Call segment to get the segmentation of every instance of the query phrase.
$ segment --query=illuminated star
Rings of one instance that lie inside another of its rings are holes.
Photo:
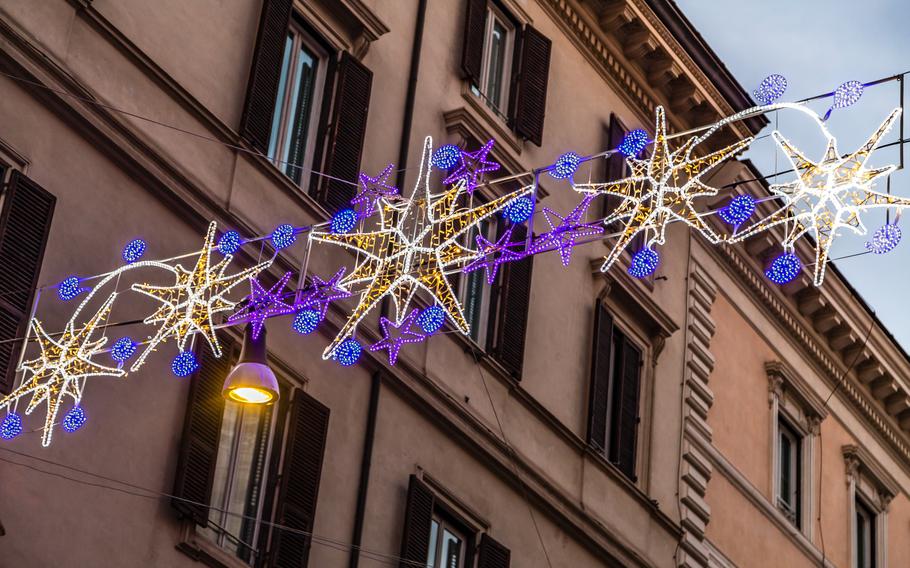
[[[443,180],[443,184],[454,184],[463,181],[465,190],[470,194],[474,191],[484,173],[498,170],[501,166],[497,163],[492,161],[488,161],[487,157],[495,141],[491,139],[479,150],[472,152],[467,152],[461,149],[459,157],[460,165],[456,170]]]
[[[82,397],[85,379],[89,377],[105,376],[120,377],[126,373],[122,369],[103,366],[91,360],[99,352],[108,339],[104,337],[91,340],[92,332],[106,321],[117,293],[113,293],[83,327],[77,330],[73,319],[68,322],[62,335],[56,340],[46,333],[39,321],[32,320],[30,330],[34,331],[35,338],[39,345],[41,352],[38,358],[22,362],[19,369],[30,374],[16,390],[0,400],[0,409],[7,408],[18,399],[31,394],[31,399],[24,414],[31,414],[42,402],[46,403],[45,422],[42,435],[42,445],[46,447],[51,443],[54,423],[65,397],[72,398],[74,406],[78,405]]]
[[[461,266],[478,257],[478,252],[466,248],[457,242],[482,220],[500,211],[519,198],[530,194],[534,188],[529,186],[472,208],[459,208],[456,202],[464,190],[464,181],[441,194],[432,195],[429,188],[431,168],[432,139],[427,138],[424,146],[417,186],[412,197],[396,204],[384,198],[380,202],[379,228],[374,231],[346,234],[314,232],[309,237],[316,241],[337,244],[359,254],[362,260],[341,283],[346,286],[357,283],[365,285],[358,304],[324,353],[323,358],[329,358],[340,343],[352,336],[357,325],[386,295],[390,296],[396,311],[396,323],[400,323],[417,289],[424,289],[444,309],[459,331],[465,334],[471,332],[461,306],[446,277],[447,269]]]
[[[395,165],[389,164],[386,168],[379,173],[376,177],[371,177],[361,171],[359,176],[360,192],[356,197],[351,200],[351,203],[358,206],[357,210],[360,217],[367,217],[373,215],[376,209],[377,204],[380,198],[394,196],[399,194],[400,190],[396,187],[389,185],[388,180]]]
[[[215,356],[220,357],[221,351],[212,320],[213,314],[233,310],[236,304],[225,297],[234,287],[246,280],[257,275],[271,264],[272,260],[268,260],[229,276],[224,274],[233,257],[229,254],[216,264],[211,264],[211,251],[216,247],[215,238],[216,223],[212,222],[209,226],[201,252],[192,271],[188,271],[180,265],[172,266],[163,263],[153,262],[149,264],[174,272],[177,281],[171,286],[160,286],[145,284],[133,284],[132,290],[154,298],[163,304],[142,322],[148,324],[160,324],[157,332],[149,341],[144,351],[131,367],[130,371],[136,371],[158,344],[173,336],[176,340],[178,348],[182,351],[190,334],[199,332],[208,342]]]
[[[622,232],[601,267],[602,272],[608,270],[637,235],[644,230],[647,237],[645,247],[665,243],[667,224],[673,221],[683,221],[714,243],[721,239],[706,223],[695,209],[693,201],[697,197],[717,195],[718,190],[701,182],[700,178],[723,161],[748,146],[753,139],[749,137],[720,150],[698,157],[692,155],[693,149],[708,136],[690,138],[678,149],[671,153],[667,140],[665,113],[663,107],[657,107],[653,154],[647,159],[628,158],[627,162],[631,170],[631,176],[612,182],[574,185],[575,190],[588,194],[616,196],[623,200],[604,221],[605,225],[621,219],[625,221]]]
[[[250,278],[251,288],[251,294],[247,297],[245,306],[235,314],[228,318],[228,322],[232,324],[244,321],[250,322],[252,326],[252,336],[255,341],[258,337],[266,319],[270,317],[288,314],[295,312],[295,307],[286,303],[282,300],[285,287],[293,273],[287,272],[273,287],[266,291],[256,278]]]
[[[492,243],[482,235],[476,235],[477,246],[482,256],[464,267],[463,272],[468,273],[475,271],[481,268],[485,268],[487,284],[492,285],[501,264],[522,259],[525,255],[523,251],[517,251],[509,250],[513,247],[524,246],[525,242],[510,242],[511,237],[514,226],[508,228],[496,243]]]
[[[297,305],[304,308],[313,308],[320,312],[320,320],[325,317],[328,306],[332,301],[345,298],[351,296],[351,292],[338,284],[346,272],[346,268],[342,267],[338,272],[327,281],[322,280],[319,276],[313,275],[313,283],[309,289],[305,291],[304,295]]]
[[[838,229],[843,227],[863,236],[867,231],[860,218],[860,214],[871,208],[890,207],[901,208],[910,207],[910,199],[872,191],[872,187],[876,180],[896,170],[894,165],[871,169],[866,167],[869,157],[900,115],[902,109],[896,108],[857,151],[842,157],[838,152],[835,138],[822,128],[828,140],[823,159],[819,162],[812,162],[777,131],[772,134],[782,150],[786,153],[798,175],[798,179],[790,183],[770,185],[770,190],[784,201],[783,205],[767,217],[758,221],[729,240],[733,242],[741,241],[776,225],[785,224],[788,229],[783,242],[784,247],[792,247],[799,238],[809,233],[813,239],[816,253],[814,279],[816,287],[822,284],[830,249]]]
[[[583,237],[596,235],[603,232],[603,228],[592,224],[586,224],[581,221],[594,197],[593,195],[588,195],[579,203],[569,215],[563,217],[549,208],[542,209],[544,216],[551,230],[539,236],[529,247],[528,254],[535,254],[548,250],[559,250],[562,264],[568,266],[570,261],[571,252],[579,239]]]
[[[412,312],[396,325],[384,316],[380,316],[380,324],[384,338],[374,344],[370,347],[370,351],[376,351],[384,349],[388,350],[389,363],[394,366],[397,361],[398,354],[402,346],[407,343],[417,343],[426,339],[427,335],[419,331],[413,329],[419,310],[415,308]]]

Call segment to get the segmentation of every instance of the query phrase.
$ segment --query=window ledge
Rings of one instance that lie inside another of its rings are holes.
[[[227,553],[215,544],[197,535],[195,531],[195,525],[188,521],[184,521],[183,538],[174,548],[194,560],[212,568],[250,568],[248,564],[236,557]]]

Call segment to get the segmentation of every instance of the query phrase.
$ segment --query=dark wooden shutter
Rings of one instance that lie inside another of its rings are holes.
[[[466,0],[466,6],[461,67],[465,77],[471,80],[473,84],[479,86],[482,72],[487,0]]]
[[[521,40],[521,51],[517,98],[515,104],[514,126],[517,134],[541,147],[544,126],[551,47],[551,41],[534,28],[528,24],[523,30]]]
[[[618,434],[617,465],[624,474],[634,481],[636,477],[635,472],[635,461],[637,434],[639,419],[639,402],[640,380],[641,354],[639,350],[629,339],[624,337],[622,344],[622,360],[621,369],[616,369],[622,373],[617,378],[620,382],[619,403]]]
[[[590,387],[589,396],[587,443],[602,452],[606,449],[607,421],[610,383],[613,336],[613,319],[602,303],[598,301],[595,308]]]
[[[9,340],[24,336],[28,329],[28,319],[45,250],[56,201],[54,196],[29,178],[17,171],[13,171],[3,201],[2,211],[0,215],[0,291],[0,335],[0,381],[0,393],[8,394],[12,388],[22,342]]]
[[[510,550],[485,533],[484,533],[481,538],[478,566],[477,568],[509,568],[510,564]]]
[[[605,128],[605,143],[607,148],[614,149],[620,144],[627,131],[625,127],[615,114],[611,114],[609,123]],[[624,155],[618,152],[611,155],[606,159],[604,176],[606,180],[610,181],[622,179],[626,173],[626,163]],[[620,204],[621,198],[614,196],[607,196],[603,203],[604,209],[603,214],[606,216]]]
[[[293,0],[263,0],[263,5],[247,89],[246,102],[240,125],[240,134],[255,148],[264,154],[268,152],[272,123],[279,84],[285,44],[292,10]]]
[[[199,341],[201,346],[197,349],[200,366],[190,380],[183,432],[178,458],[177,472],[175,477],[173,506],[182,514],[202,526],[207,525],[209,514],[208,505],[210,501],[220,439],[224,405],[222,394],[223,383],[236,358],[236,343],[220,335],[223,354],[217,359],[206,341]]]
[[[532,278],[533,256],[528,256],[521,260],[505,264],[501,270],[501,286],[497,303],[499,312],[494,343],[491,350],[494,356],[516,379],[520,380],[523,364],[525,340]],[[522,225],[514,225],[512,241],[519,242],[527,238],[527,228]]]
[[[325,447],[328,429],[329,409],[305,392],[296,390],[288,425],[288,435],[284,455],[284,464],[279,483],[275,524],[310,533],[313,529]],[[280,567],[306,567],[311,539],[310,535],[276,528],[269,556],[269,566]]]
[[[416,565],[422,565],[427,561],[432,523],[432,518],[435,498],[428,486],[418,479],[415,475],[410,475],[400,555],[402,560],[400,568],[411,568]]]
[[[321,177],[320,191],[316,197],[332,212],[349,206],[349,202],[356,194],[356,186],[338,180],[356,182],[359,174],[371,93],[372,72],[347,52],[343,52],[337,68],[337,76],[325,162],[323,171],[335,179]]]

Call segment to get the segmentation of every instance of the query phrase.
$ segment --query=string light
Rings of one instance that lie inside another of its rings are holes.
[[[476,235],[476,244],[481,256],[463,268],[463,272],[468,273],[473,272],[481,268],[485,268],[487,284],[492,285],[501,264],[522,259],[525,255],[523,251],[512,251],[512,247],[524,247],[525,242],[511,242],[513,227],[509,227],[495,243],[490,242],[484,235]]]
[[[346,339],[338,345],[338,346],[333,352],[332,356],[337,362],[343,366],[352,366],[358,361],[362,353],[362,348],[359,342],[353,339]]]
[[[122,337],[113,344],[111,350],[111,358],[120,363],[124,362],[134,355],[137,349],[137,344],[129,337]]]
[[[244,307],[228,318],[228,323],[233,325],[248,322],[252,325],[252,338],[254,342],[259,336],[267,318],[294,313],[295,307],[283,301],[285,286],[292,275],[290,271],[283,275],[280,280],[267,291],[255,277],[250,278],[251,294],[246,298]]]
[[[864,91],[864,86],[861,82],[854,80],[850,80],[838,86],[834,93],[832,107],[836,109],[849,107],[859,101]]]
[[[132,240],[123,248],[122,255],[123,260],[128,264],[131,264],[141,259],[145,252],[147,247],[146,242],[143,240],[138,238]]]
[[[895,248],[900,242],[902,237],[902,232],[897,224],[885,224],[874,233],[871,242],[866,243],[866,249],[876,254],[884,254],[889,252]]]
[[[503,216],[511,222],[516,224],[523,223],[529,219],[533,215],[535,203],[533,199],[529,197],[521,197],[513,202],[512,204],[503,209]]]
[[[622,141],[617,148],[619,152],[628,158],[635,157],[644,150],[648,143],[648,135],[646,131],[642,129],[635,129],[625,134]]]
[[[220,238],[217,245],[219,252],[223,255],[233,255],[240,249],[243,243],[240,234],[236,231],[231,230],[224,233]]]
[[[791,253],[783,253],[774,259],[769,267],[765,272],[766,277],[773,282],[779,285],[783,285],[788,283],[795,279],[800,273],[802,265],[798,257]]]
[[[293,226],[289,224],[283,224],[276,227],[276,228],[271,235],[271,241],[276,250],[280,250],[293,245],[296,240],[296,233]]]
[[[555,179],[565,179],[573,176],[576,172],[581,162],[581,156],[574,152],[568,152],[561,155],[554,164],[548,171],[549,175]]]
[[[753,93],[754,99],[762,104],[769,105],[782,96],[786,90],[788,85],[786,78],[778,74],[771,74],[764,79]]]
[[[749,219],[754,212],[756,207],[755,199],[748,195],[744,194],[733,197],[728,204],[717,211],[718,215],[728,224],[737,227]]]
[[[374,178],[362,172],[359,176],[360,193],[350,201],[355,206],[360,217],[368,217],[373,215],[375,211],[380,198],[396,196],[401,192],[398,188],[390,185],[388,181],[394,168],[394,164],[390,164]],[[350,228],[343,231],[334,231],[335,218],[333,218],[333,232],[348,232],[356,226],[357,216],[355,214],[353,222],[348,221],[344,223],[350,222]]]
[[[57,293],[59,298],[64,301],[70,301],[89,289],[80,286],[80,279],[75,276],[70,276],[61,281],[58,287]]]
[[[4,418],[0,426],[0,438],[7,440],[12,440],[22,433],[23,429],[21,416],[16,413],[9,413]]]
[[[461,154],[461,148],[452,144],[446,144],[441,146],[433,153],[432,160],[432,166],[441,170],[449,170],[457,164]]]
[[[292,322],[292,327],[298,334],[307,335],[315,331],[322,320],[322,317],[319,311],[311,308],[307,308],[298,311]]]
[[[351,232],[356,226],[358,219],[358,214],[352,209],[347,208],[339,211],[333,216],[330,225],[331,232],[337,234],[345,234]]]
[[[417,317],[417,323],[426,335],[430,335],[441,329],[445,322],[446,312],[442,307],[433,305],[423,310]]]
[[[409,343],[419,343],[426,339],[426,334],[413,329],[419,309],[415,309],[398,324],[394,324],[390,320],[383,316],[380,317],[380,326],[384,337],[379,341],[370,346],[370,351],[388,350],[389,364],[393,366],[396,364],[399,352],[402,346]]]
[[[178,377],[182,378],[192,375],[199,367],[199,365],[195,354],[191,351],[180,351],[174,358],[171,366],[173,374]]]
[[[654,273],[659,265],[660,260],[657,252],[649,248],[644,248],[639,250],[632,256],[632,260],[628,270],[628,274],[639,279],[647,277]]]
[[[62,427],[66,432],[73,433],[83,427],[87,420],[87,417],[85,412],[81,406],[74,406],[65,416],[62,422]]]
[[[313,284],[306,290],[298,303],[298,307],[313,307],[319,314],[319,322],[324,319],[329,304],[333,301],[349,297],[351,293],[346,287],[339,284],[347,269],[342,267],[328,281],[322,280],[318,275],[313,275]]]
[[[484,173],[495,171],[499,169],[500,165],[495,162],[487,160],[488,155],[496,141],[491,139],[478,150],[473,152],[468,152],[464,151],[459,148],[459,160],[461,164],[455,171],[443,180],[443,184],[456,184],[463,183],[464,188],[468,193],[472,193],[479,183]]]
[[[588,194],[565,218],[547,207],[542,210],[545,218],[551,230],[541,234],[531,245],[528,249],[528,254],[535,254],[548,250],[558,250],[563,266],[568,266],[570,262],[571,252],[576,245],[578,240],[584,237],[596,235],[603,232],[602,228],[593,224],[585,224],[581,222],[594,196]]]

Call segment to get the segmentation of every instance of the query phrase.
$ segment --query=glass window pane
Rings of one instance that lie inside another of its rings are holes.
[[[268,153],[269,158],[274,160],[277,150],[277,146],[286,95],[289,68],[293,45],[293,36],[289,34],[286,40],[281,71],[280,79],[273,118]]]
[[[431,526],[430,540],[428,552],[427,563],[427,568],[436,568],[437,538],[439,527],[437,520],[433,520]]]
[[[503,76],[506,54],[506,48],[507,30],[498,19],[494,19],[491,32],[490,41],[486,95],[489,101],[499,109],[502,105],[501,96],[502,98],[504,76]]]
[[[443,543],[443,558],[445,562],[444,566],[440,568],[459,568],[460,564],[462,543],[461,539],[447,530],[444,530]]]
[[[295,68],[295,81],[289,105],[289,113],[282,160],[284,161],[282,168],[290,178],[299,183],[302,177],[302,167],[311,112],[317,61],[315,55],[302,45],[298,54],[297,64]]]

